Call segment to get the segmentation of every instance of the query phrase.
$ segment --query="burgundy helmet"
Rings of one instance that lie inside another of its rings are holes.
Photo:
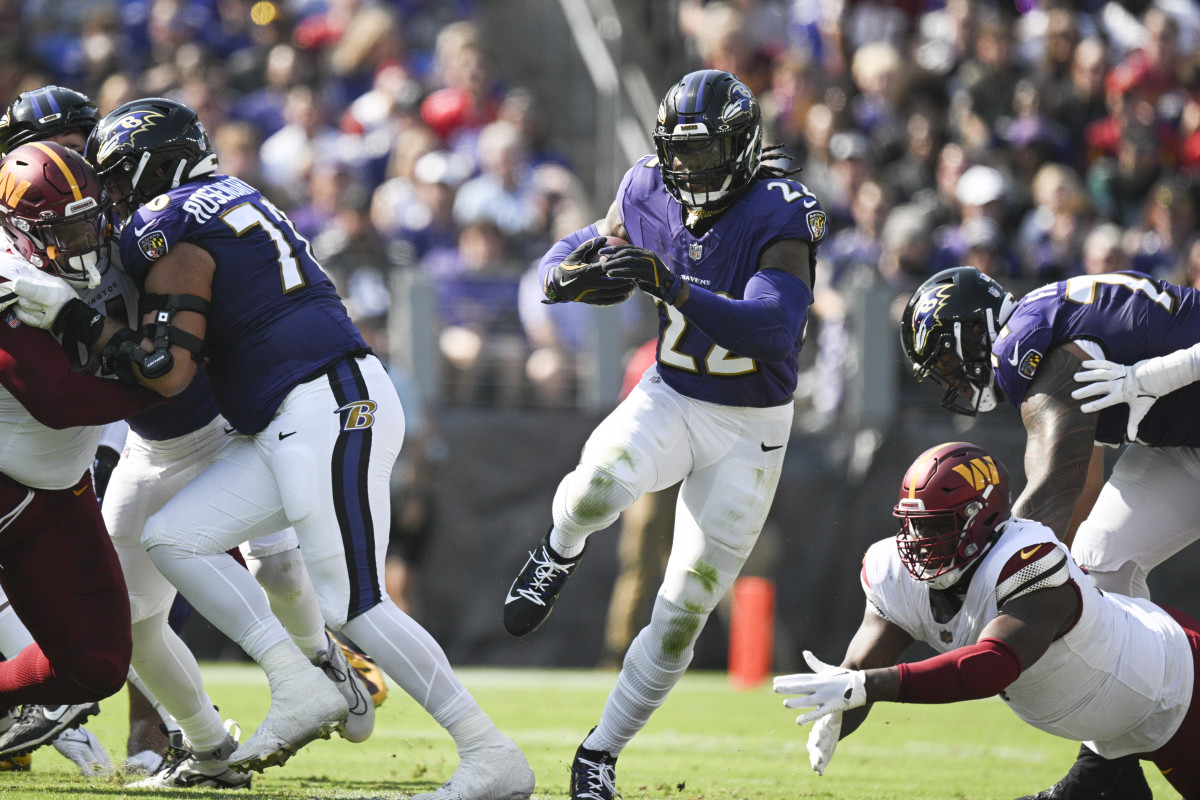
[[[96,287],[107,264],[111,235],[111,206],[108,192],[95,172],[81,155],[53,142],[33,142],[17,146],[0,161],[0,221],[13,249],[39,269],[62,277],[77,287]]]
[[[901,561],[916,579],[928,582],[934,589],[946,589],[958,581],[969,566],[982,556],[995,537],[998,527],[1011,516],[1008,477],[1005,467],[988,452],[973,444],[954,442],[939,445],[924,452],[910,466],[903,479],[899,499],[892,513],[903,522],[896,538]]]

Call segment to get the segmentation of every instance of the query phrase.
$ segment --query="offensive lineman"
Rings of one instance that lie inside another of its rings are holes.
[[[224,419],[219,417],[203,370],[196,381],[168,403],[132,417],[127,425],[126,456],[112,469],[102,513],[120,560],[131,600],[133,645],[132,663],[159,702],[172,730],[168,754],[148,778],[133,785],[143,788],[174,786],[232,788],[248,785],[251,776],[228,769],[226,760],[236,746],[206,694],[194,656],[166,621],[176,592],[148,557],[139,540],[146,519],[191,478],[206,467],[225,442]],[[243,553],[292,639],[359,711],[349,718],[346,738],[362,742],[373,728],[373,704],[366,702],[361,687],[325,633],[314,590],[301,565],[294,532],[286,528],[242,545]],[[79,153],[98,120],[96,106],[86,96],[62,87],[49,86],[20,95],[9,107],[0,127],[0,138],[8,150],[39,141],[54,141]],[[28,257],[53,266],[34,231],[36,220],[69,207],[71,196],[61,194],[46,177],[55,173],[44,149],[25,147],[22,159],[7,161],[13,181],[25,181],[36,190],[0,201],[7,235],[12,247]],[[137,319],[137,291],[122,270],[112,268],[107,236],[95,251],[56,271],[78,290],[88,289],[82,300],[118,320]],[[0,742],[0,746],[23,748],[47,721],[23,713],[21,721]],[[100,359],[66,337],[67,344],[96,370]],[[90,181],[100,182],[85,164]]]
[[[67,330],[104,357],[121,378],[172,396],[189,386],[203,358],[218,407],[237,433],[213,463],[148,520],[142,539],[156,565],[208,620],[243,647],[266,671],[272,694],[271,710],[256,732],[234,752],[229,765],[246,771],[283,763],[302,745],[343,727],[347,702],[309,679],[310,664],[272,615],[253,578],[223,551],[246,538],[291,522],[300,538],[303,561],[317,588],[325,621],[368,649],[385,673],[417,700],[456,740],[461,764],[447,783],[426,799],[518,800],[532,793],[534,777],[520,749],[497,729],[458,680],[437,643],[385,596],[379,582],[387,540],[389,483],[404,431],[403,413],[391,381],[350,320],[331,284],[286,216],[256,190],[235,178],[219,175],[210,139],[191,108],[162,97],[129,102],[106,116],[88,141],[88,153],[111,188],[122,219],[121,260],[148,300],[148,339],[110,319],[96,319],[60,291],[34,285],[19,301],[20,313],[44,326]]]
[[[1141,756],[1154,762],[1185,800],[1200,799],[1200,764],[1194,756],[1200,740],[1200,706],[1193,703],[1200,674],[1200,622],[1142,599],[1100,591],[1047,526],[1011,515],[1006,468],[980,447],[958,441],[931,448],[915,460],[904,477],[894,513],[902,522],[897,536],[873,544],[864,558],[860,580],[868,601],[863,620],[839,667],[823,664],[808,650],[804,655],[813,672],[776,677],[775,692],[801,695],[784,701],[785,708],[815,708],[797,718],[798,725],[816,721],[807,741],[811,764],[822,775],[840,738],[859,727],[873,702],[946,703],[999,695],[1022,720],[1050,734],[1086,742],[1086,748],[1108,758]],[[941,654],[924,661],[894,665],[914,640],[926,642]]]
[[[682,482],[671,553],[649,625],[634,638],[599,722],[577,749],[571,769],[571,797],[613,800],[616,759],[684,673],[704,622],[736,578],[765,521],[778,482],[791,427],[797,364],[811,292],[815,247],[824,235],[826,218],[815,197],[777,168],[764,165],[760,108],[749,88],[731,73],[707,69],[686,75],[663,98],[654,135],[658,156],[646,156],[627,172],[606,218],[559,241],[541,260],[545,302],[577,301],[606,306],[627,299],[635,286],[654,297],[660,319],[657,364],[646,371],[639,384],[591,434],[575,470],[560,482],[553,504],[553,524],[516,577],[505,601],[504,622],[509,634],[525,636],[544,622],[567,578],[578,566],[590,534],[607,527],[641,495]],[[608,234],[633,243],[604,249]]]

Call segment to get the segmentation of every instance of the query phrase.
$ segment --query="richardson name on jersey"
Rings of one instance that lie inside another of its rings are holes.
[[[220,181],[201,187],[191,194],[182,204],[183,209],[194,218],[197,223],[204,223],[223,208],[224,204],[237,198],[257,194],[256,190],[237,178],[228,177]]]

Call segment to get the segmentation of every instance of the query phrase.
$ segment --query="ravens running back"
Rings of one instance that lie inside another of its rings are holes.
[[[704,70],[685,75],[663,98],[654,130],[656,153],[642,158],[626,173],[606,218],[561,240],[542,258],[541,269],[547,302],[579,301],[605,305],[621,302],[635,285],[655,303],[658,316],[658,358],[636,387],[587,439],[578,466],[561,481],[553,502],[551,528],[531,552],[505,598],[504,623],[511,635],[525,636],[544,623],[568,577],[578,567],[590,535],[607,527],[640,496],[682,482],[667,573],[648,624],[634,640],[597,726],[579,746],[572,765],[571,798],[613,799],[616,759],[686,670],[704,622],[735,580],[764,523],[776,489],[791,428],[798,355],[802,346],[817,246],[825,234],[826,217],[816,197],[784,171],[767,163],[777,154],[763,146],[761,114],[757,100],[744,82],[726,71]],[[588,256],[608,235],[631,243],[603,248],[594,264]]]

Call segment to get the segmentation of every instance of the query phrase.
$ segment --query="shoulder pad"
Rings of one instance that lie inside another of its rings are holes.
[[[1056,545],[1046,542],[1022,549],[1012,555],[1001,571],[996,589],[997,608],[1002,608],[1005,603],[1036,590],[1064,585],[1071,579],[1066,553]]]

